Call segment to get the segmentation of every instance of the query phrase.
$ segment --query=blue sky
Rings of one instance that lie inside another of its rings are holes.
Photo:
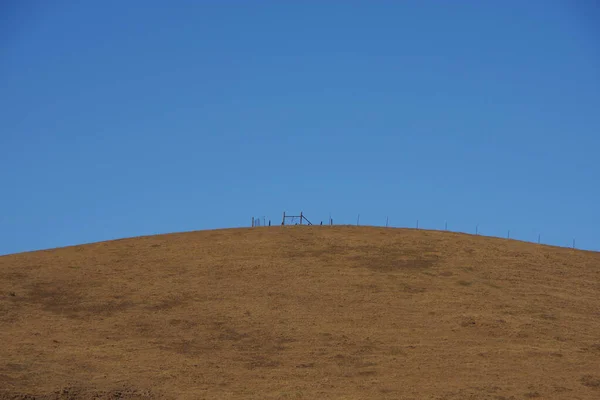
[[[472,233],[478,223],[481,234],[519,238],[567,247],[575,237],[578,248],[600,250],[600,13],[593,1],[292,1],[108,1],[10,1],[0,4],[0,254],[149,234],[250,225],[252,215],[280,222],[282,212],[304,212],[313,222],[327,219],[331,211],[335,223],[355,223],[359,212],[361,224],[404,226],[442,229],[446,220],[450,229]]]

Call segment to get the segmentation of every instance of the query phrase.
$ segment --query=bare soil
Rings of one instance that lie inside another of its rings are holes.
[[[218,398],[271,399],[600,399],[600,253],[448,232],[360,227],[292,226],[193,232],[128,239],[0,257],[0,399],[214,399]]]

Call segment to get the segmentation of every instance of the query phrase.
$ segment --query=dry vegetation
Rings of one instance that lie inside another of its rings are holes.
[[[261,399],[600,399],[600,254],[498,239],[443,232],[353,227],[306,227],[294,226],[196,232],[129,239],[0,257],[0,399],[125,399],[166,398],[191,399],[238,398]]]

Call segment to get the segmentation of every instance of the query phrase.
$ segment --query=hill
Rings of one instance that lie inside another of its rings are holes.
[[[0,399],[158,398],[343,399],[600,399],[600,253],[448,232],[362,227],[292,226],[193,232],[127,239],[0,257]]]

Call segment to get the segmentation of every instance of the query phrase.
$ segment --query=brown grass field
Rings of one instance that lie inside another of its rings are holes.
[[[404,399],[600,399],[600,253],[448,232],[364,227],[292,226],[206,231],[135,238],[0,257],[0,399]]]

